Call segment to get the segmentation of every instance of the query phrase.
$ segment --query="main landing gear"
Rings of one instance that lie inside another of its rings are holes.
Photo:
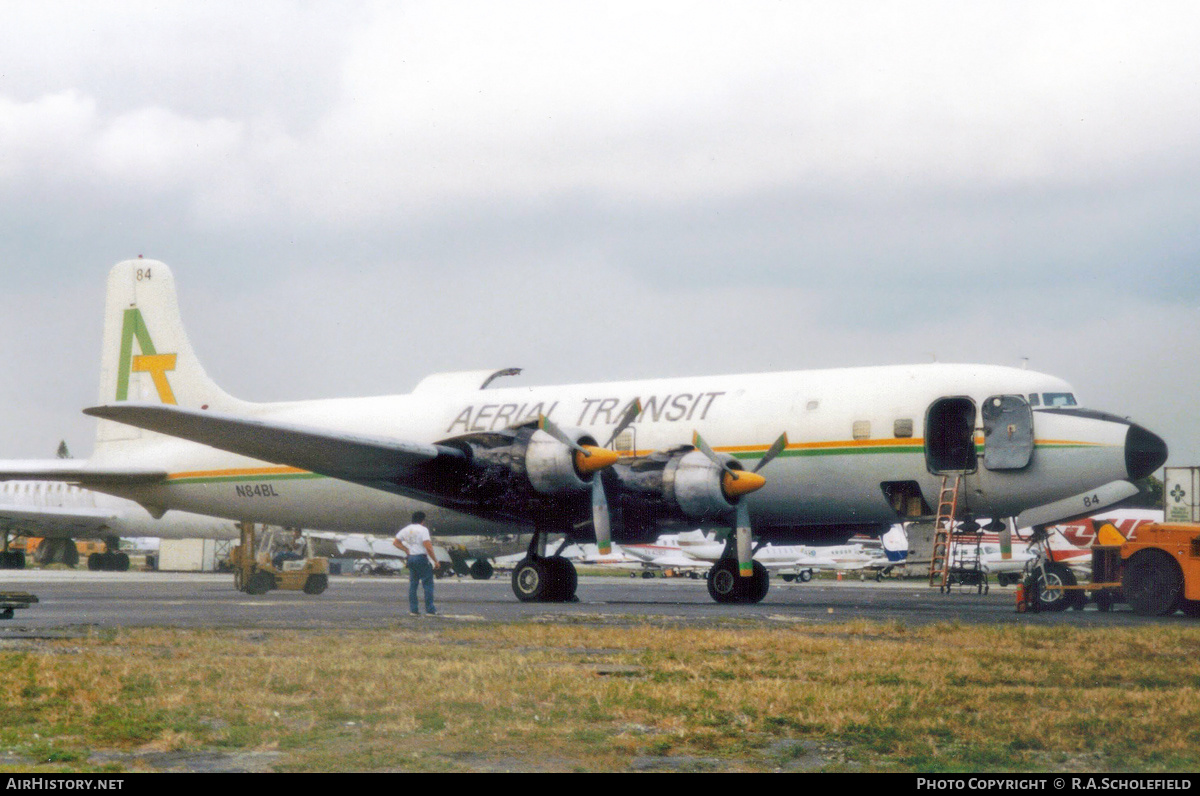
[[[130,559],[128,555],[119,551],[119,540],[115,537],[105,537],[106,552],[100,553],[94,553],[89,555],[87,559],[87,566],[90,571],[111,571],[124,572],[129,570],[130,564]]]
[[[756,604],[764,599],[769,589],[769,575],[765,567],[757,561],[752,562],[753,568],[751,577],[744,577],[739,574],[737,558],[722,557],[710,570],[707,577],[708,591],[713,600],[719,603],[731,604],[735,603]]]
[[[545,534],[538,530],[531,541],[527,554],[514,568],[512,576],[512,590],[521,602],[575,602],[578,582],[577,572],[572,562],[558,554],[568,541],[564,540],[554,555],[545,556]]]

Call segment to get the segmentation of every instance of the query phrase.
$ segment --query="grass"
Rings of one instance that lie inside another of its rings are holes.
[[[1200,767],[1200,628],[1190,624],[1120,628],[942,625],[911,627],[898,622],[704,628],[648,621],[630,626],[549,623],[398,625],[375,632],[121,630],[0,648],[0,760],[15,760],[6,769],[67,772],[139,770],[158,752],[270,753],[270,768],[287,771],[430,770],[529,770],[608,771],[665,765],[685,770],[968,771],[1194,771]]]

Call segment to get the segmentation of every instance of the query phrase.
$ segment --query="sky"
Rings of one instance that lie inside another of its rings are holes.
[[[96,401],[106,271],[119,260],[144,255],[172,266],[190,339],[210,375],[234,396],[257,401],[404,393],[430,372],[518,366],[525,384],[937,361],[1027,366],[1069,380],[1085,405],[1131,417],[1167,439],[1171,465],[1200,465],[1200,424],[1191,410],[1200,380],[1200,50],[1200,4],[1075,2],[572,2],[6,2],[0,42],[0,458],[48,458],[63,439],[78,457],[90,453],[95,422],[79,412]]]

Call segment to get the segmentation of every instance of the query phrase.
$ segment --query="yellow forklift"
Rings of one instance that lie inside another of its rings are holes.
[[[238,590],[251,595],[264,594],[273,589],[290,590],[300,590],[307,594],[316,595],[325,591],[328,585],[329,560],[321,557],[294,556],[283,560],[278,557],[273,562],[268,550],[256,553],[254,523],[242,522],[239,526],[241,543],[230,552],[230,560],[234,573],[234,584]]]

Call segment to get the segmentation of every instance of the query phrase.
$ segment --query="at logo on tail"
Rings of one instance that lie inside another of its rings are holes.
[[[139,308],[132,308],[124,311],[118,367],[116,395],[116,401],[128,400],[130,372],[149,373],[162,403],[172,405],[177,403],[166,372],[175,370],[177,354],[173,353],[159,354],[156,350]],[[141,354],[133,355],[133,342],[136,337]]]

